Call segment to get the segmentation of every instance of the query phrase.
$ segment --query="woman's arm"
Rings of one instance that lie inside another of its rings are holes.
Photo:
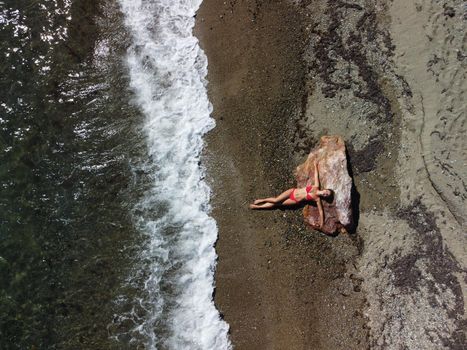
[[[316,160],[314,163],[314,181],[315,181],[314,185],[317,186],[318,190],[320,190],[319,174],[318,169],[318,165]]]
[[[319,228],[322,229],[324,225],[324,212],[321,200],[322,199],[318,197],[317,202],[317,204],[319,212],[320,217],[319,222]]]
[[[320,217],[319,222],[319,228],[322,229],[324,225],[324,212],[321,200],[321,199],[318,195],[317,202],[316,200],[318,208]],[[320,190],[319,174],[318,169],[318,164],[316,160],[314,163],[314,170],[315,186],[317,186],[317,189]]]

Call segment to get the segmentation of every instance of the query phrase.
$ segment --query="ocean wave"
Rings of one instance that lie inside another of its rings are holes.
[[[207,59],[192,32],[194,25],[194,15],[202,1],[174,0],[119,0],[125,19],[125,23],[132,35],[132,44],[127,53],[127,62],[130,78],[130,87],[134,94],[134,100],[146,117],[143,129],[146,134],[148,158],[142,167],[152,182],[150,188],[135,208],[135,223],[147,239],[139,257],[143,292],[143,296],[135,298],[133,310],[116,318],[131,323],[131,342],[143,342],[149,349],[232,349],[227,333],[229,327],[221,318],[212,301],[216,255],[214,247],[218,232],[215,220],[209,215],[210,189],[204,180],[204,170],[200,164],[200,156],[203,146],[203,135],[214,127],[214,121],[210,116],[212,109],[206,90]],[[134,276],[130,276],[129,281],[134,280]]]

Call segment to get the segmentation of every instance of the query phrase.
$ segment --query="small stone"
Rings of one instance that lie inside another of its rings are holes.
[[[447,16],[451,17],[451,18],[455,16],[455,12],[454,8],[447,6],[444,11],[444,15]]]

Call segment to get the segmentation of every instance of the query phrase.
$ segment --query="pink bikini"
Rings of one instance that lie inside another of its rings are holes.
[[[306,191],[306,200],[311,201],[309,200],[314,200],[315,198],[311,192],[315,188],[317,187],[312,185],[308,185],[305,187]],[[291,193],[289,197],[289,198],[297,203],[298,203],[297,199],[295,197],[295,192],[296,188],[294,188]]]

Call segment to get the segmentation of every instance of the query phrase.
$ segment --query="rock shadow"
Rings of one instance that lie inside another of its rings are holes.
[[[351,157],[346,147],[347,169],[348,173],[352,180],[351,197],[352,219],[353,217],[352,225],[350,229],[348,230],[349,234],[355,234],[358,226],[360,215],[360,194],[357,190],[355,185],[354,178],[353,170],[351,164]]]

